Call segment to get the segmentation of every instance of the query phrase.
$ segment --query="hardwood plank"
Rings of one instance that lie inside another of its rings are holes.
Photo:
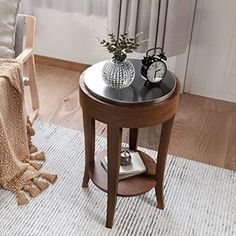
[[[82,115],[78,105],[78,94],[77,90],[80,73],[71,71],[68,71],[48,66],[42,65],[37,65],[38,87],[39,91],[40,107],[40,111],[38,119],[51,122],[57,123],[63,126],[77,129],[82,127],[82,121],[81,121],[79,126],[76,125],[78,118],[82,120]],[[29,111],[30,107],[25,106]],[[25,92],[28,93],[28,87]],[[28,103],[25,104],[28,105]]]
[[[235,170],[236,170],[236,122],[235,124],[236,118],[236,111],[234,111],[231,117],[231,121],[229,124],[231,133],[230,131],[228,137],[226,144],[226,154],[224,161],[224,167],[228,169]]]
[[[169,152],[183,157],[217,166],[231,169],[235,169],[235,166],[228,166],[224,163],[228,156],[227,147],[229,143],[234,141],[228,136],[236,132],[231,129],[231,116],[236,108],[236,104],[226,102],[213,99],[190,95],[184,93],[181,97],[180,108],[177,114],[172,134]]]
[[[236,171],[236,104],[232,103],[203,97],[187,94],[181,94],[179,111],[176,116],[173,128],[168,152],[175,155],[189,159],[202,162]],[[82,113],[78,101],[78,85],[80,73],[61,69],[45,65],[36,64],[40,102],[40,111],[37,119],[49,122],[53,122],[62,126],[78,130],[83,130]],[[160,134],[160,125],[139,130],[139,136],[138,145],[157,150],[158,142]],[[96,135],[106,136],[106,125],[96,121]],[[128,129],[123,129],[123,141],[128,143],[129,137]],[[26,99],[26,107],[29,112],[31,108],[29,99]],[[26,97],[28,98],[29,89],[26,87]]]

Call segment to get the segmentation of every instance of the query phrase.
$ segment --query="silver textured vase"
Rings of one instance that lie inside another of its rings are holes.
[[[105,64],[102,71],[103,77],[104,80],[107,85],[113,88],[120,89],[128,87],[133,81],[135,77],[135,69],[133,65],[129,60],[125,60],[121,62],[117,62],[113,60],[108,60]]]

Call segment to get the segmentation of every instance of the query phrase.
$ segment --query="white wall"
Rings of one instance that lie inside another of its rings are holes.
[[[236,73],[236,13],[235,15],[236,4],[236,0],[228,0],[227,2],[220,0],[198,0],[197,3],[196,14],[193,31],[192,43],[190,49],[187,78],[186,82],[185,91],[194,94],[234,102],[236,102],[236,79],[235,81]]]
[[[106,52],[94,37],[94,35],[101,37],[105,37],[106,31],[105,27],[106,25],[106,18],[101,18],[92,16],[88,17],[82,15],[78,13],[66,13],[59,11],[48,9],[39,8],[35,10],[35,16],[37,20],[36,35],[36,44],[35,53],[38,54],[51,57],[59,58],[72,61],[90,64],[94,63],[98,61],[103,60],[109,56]]]

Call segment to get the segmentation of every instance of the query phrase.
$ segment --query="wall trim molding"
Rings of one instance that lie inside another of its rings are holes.
[[[64,69],[69,70],[80,72],[82,72],[90,66],[91,65],[76,62],[64,60],[62,59],[55,58],[39,55],[34,55],[35,59],[35,62],[39,64],[42,64],[55,67]]]

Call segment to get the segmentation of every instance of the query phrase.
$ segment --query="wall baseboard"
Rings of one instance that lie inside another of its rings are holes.
[[[42,64],[51,66],[64,69],[69,70],[80,72],[82,72],[90,66],[91,65],[85,64],[64,60],[40,55],[35,55],[35,62],[39,64]]]

